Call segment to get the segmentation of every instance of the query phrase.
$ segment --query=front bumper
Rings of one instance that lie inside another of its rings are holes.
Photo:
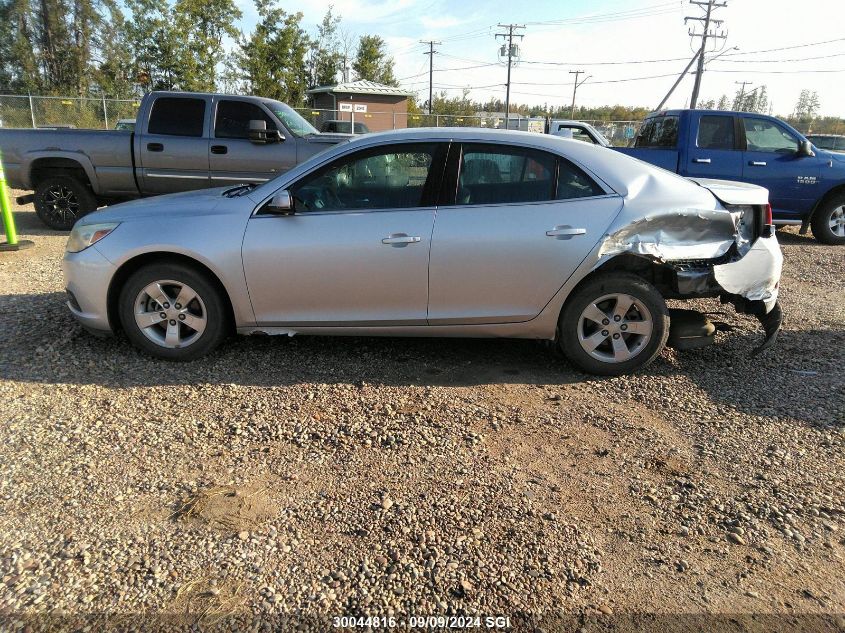
[[[66,290],[68,294],[67,305],[73,315],[86,329],[105,334],[113,332],[108,316],[108,289],[116,267],[97,250],[95,245],[77,253],[66,253],[62,261]]]

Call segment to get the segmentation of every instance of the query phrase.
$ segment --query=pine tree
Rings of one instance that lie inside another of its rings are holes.
[[[398,84],[393,71],[394,61],[386,52],[386,43],[379,35],[365,35],[360,37],[356,57],[352,67],[358,80],[367,80],[387,85],[394,86]]]

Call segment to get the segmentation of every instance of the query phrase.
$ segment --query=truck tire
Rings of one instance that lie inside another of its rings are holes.
[[[97,208],[97,201],[93,194],[88,187],[73,176],[56,174],[47,176],[39,182],[34,193],[34,204],[37,216],[51,229],[70,231],[77,220]]]
[[[836,245],[845,245],[845,194],[839,194],[831,197],[821,203],[812,216],[811,225],[814,237],[823,244]]]
[[[559,322],[559,344],[563,353],[572,363],[585,372],[600,375],[617,375],[632,372],[652,362],[664,348],[669,334],[669,314],[663,297],[654,286],[636,275],[625,273],[606,273],[597,275],[575,290],[562,310]]]

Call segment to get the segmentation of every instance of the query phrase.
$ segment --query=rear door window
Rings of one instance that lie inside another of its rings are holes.
[[[464,144],[458,180],[456,204],[461,205],[490,204],[500,204],[549,201],[553,199],[553,189],[556,159],[554,155],[541,151],[528,148],[478,144]]]
[[[566,159],[559,158],[558,171],[558,179],[556,191],[556,199],[562,200],[605,195],[605,191],[589,176],[581,169]]]
[[[147,133],[161,135],[195,137],[202,137],[204,125],[206,103],[204,99],[173,97],[159,97],[154,102],[150,116]]]
[[[251,120],[262,120],[266,122],[268,131],[272,131],[277,129],[275,122],[264,110],[255,104],[236,100],[222,100],[218,103],[215,121],[215,137],[231,139],[249,139],[249,125]]]
[[[700,119],[697,142],[697,146],[701,149],[724,150],[731,150],[735,149],[735,137],[734,120],[732,116],[716,115],[703,115]]]
[[[635,141],[634,147],[641,148],[657,148],[672,149],[677,147],[678,141],[679,117],[676,115],[664,115],[666,116],[653,117],[646,120],[640,129]]]

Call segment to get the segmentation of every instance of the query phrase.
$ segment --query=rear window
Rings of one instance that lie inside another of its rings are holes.
[[[463,153],[459,177],[457,205],[490,204],[499,204],[548,201],[553,199],[553,187],[555,167],[555,156],[541,151],[525,148],[491,145],[465,144],[463,148]]]
[[[703,115],[700,119],[697,142],[697,146],[702,149],[709,149],[732,150],[735,148],[735,137],[734,120],[732,116],[714,115]]]
[[[636,138],[634,147],[641,148],[675,148],[678,143],[678,139],[679,117],[675,114],[649,118],[644,122]]]
[[[172,97],[160,97],[154,102],[149,122],[148,134],[195,137],[201,137],[203,132],[206,103],[204,99]]]

